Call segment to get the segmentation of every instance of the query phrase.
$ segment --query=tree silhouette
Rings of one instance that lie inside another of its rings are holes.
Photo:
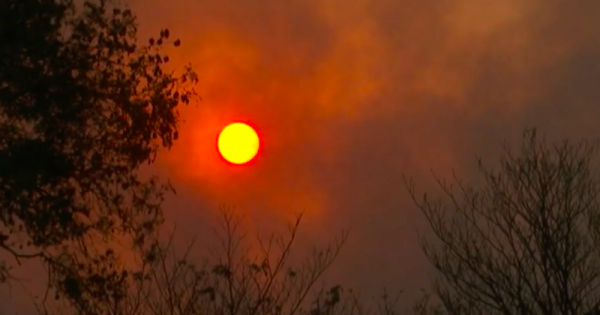
[[[551,145],[537,136],[535,130],[525,131],[521,154],[515,155],[506,147],[497,169],[488,169],[478,162],[485,181],[482,186],[469,186],[455,177],[455,186],[436,177],[447,199],[429,199],[427,195],[417,199],[413,183],[407,182],[415,202],[429,222],[435,236],[436,242],[423,241],[424,252],[438,273],[435,291],[447,313],[454,314],[596,314],[600,301],[600,276],[599,209],[598,196],[600,185],[597,169],[592,166],[598,149],[595,144],[583,141],[574,144],[567,141]]]
[[[443,314],[431,312],[429,295],[424,295],[412,308],[400,308],[399,303],[402,291],[392,295],[386,292],[370,301],[365,300],[358,290],[344,289],[341,285],[327,286],[322,282],[324,274],[333,267],[337,257],[349,235],[344,230],[334,242],[322,247],[316,247],[305,257],[294,256],[302,215],[288,225],[287,233],[273,233],[266,237],[257,233],[255,238],[250,238],[243,225],[243,220],[232,211],[226,210],[222,212],[220,228],[216,231],[219,237],[218,245],[209,252],[213,255],[202,260],[191,255],[199,248],[193,240],[181,251],[177,251],[174,240],[175,230],[164,240],[157,232],[148,246],[135,252],[140,265],[139,269],[129,277],[127,293],[124,298],[104,301],[94,306],[98,313],[117,315],[166,314],[191,315],[408,315]],[[63,308],[45,308],[42,304],[38,309],[40,315],[73,314],[71,305],[63,303]]]
[[[291,315],[299,313],[312,288],[334,261],[346,240],[345,233],[331,246],[324,249],[314,248],[312,254],[296,265],[290,259],[302,216],[298,216],[295,221],[288,225],[288,231],[284,234],[274,233],[267,236],[257,234],[254,241],[248,238],[247,232],[243,228],[241,218],[230,211],[224,210],[222,216],[218,247],[211,250],[213,256],[202,266],[195,265],[188,256],[192,246],[188,248],[182,259],[177,257],[169,243],[161,249],[154,247],[155,251],[145,255],[148,273],[137,273],[138,279],[143,279],[141,275],[150,276],[154,285],[144,287],[144,282],[137,281],[136,291],[142,291],[147,299],[141,302],[158,314],[174,314],[237,315],[284,314]]]
[[[195,261],[191,254],[199,248],[192,242],[179,254],[174,245],[172,232],[167,240],[161,239],[157,233],[150,245],[135,252],[141,267],[128,279],[128,290],[124,299],[115,299],[96,304],[95,308],[98,313],[120,315],[152,314],[207,315],[255,315],[278,314],[285,315],[306,314],[333,314],[322,310],[329,309],[339,301],[334,298],[340,287],[336,286],[326,292],[314,290],[324,273],[330,268],[348,237],[345,232],[330,245],[323,248],[316,248],[305,258],[296,262],[291,257],[302,215],[289,225],[286,233],[273,233],[266,236],[257,234],[255,238],[249,238],[241,218],[232,211],[224,210],[221,217],[217,246],[210,251],[212,255],[203,261]],[[327,300],[310,303],[314,293]],[[42,307],[41,314],[54,314]],[[66,309],[61,314],[69,313]]]
[[[188,66],[180,77],[163,69],[169,58],[160,50],[167,42],[178,47],[180,40],[170,41],[169,31],[165,29],[146,45],[139,45],[136,38],[137,26],[133,12],[106,0],[91,1],[55,0],[0,0],[0,248],[11,255],[18,264],[23,259],[38,258],[44,260],[49,272],[49,282],[60,296],[65,296],[79,305],[83,313],[89,299],[103,299],[110,295],[118,296],[125,271],[112,269],[118,257],[110,246],[110,241],[129,234],[139,246],[162,220],[160,205],[164,195],[170,188],[154,178],[144,179],[136,172],[143,163],[152,163],[160,147],[170,147],[177,136],[177,105],[188,102],[195,94],[189,85],[198,81]],[[11,263],[3,262],[0,280],[9,280]]]

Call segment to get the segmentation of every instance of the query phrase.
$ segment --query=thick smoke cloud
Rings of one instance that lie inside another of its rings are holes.
[[[384,286],[416,291],[428,282],[428,271],[418,247],[416,229],[426,234],[427,228],[409,200],[403,185],[402,174],[413,176],[422,189],[434,189],[431,170],[444,175],[453,170],[470,180],[475,174],[475,155],[493,163],[503,140],[517,141],[524,127],[538,127],[550,137],[597,137],[600,65],[599,3],[595,1],[483,1],[471,0],[437,1],[410,0],[398,1],[336,0],[231,2],[189,0],[177,2],[137,2],[132,4],[142,12],[141,21],[145,30],[167,24],[186,40],[179,59],[190,60],[199,68],[203,101],[195,108],[184,110],[183,141],[164,159],[161,168],[196,198],[196,203],[179,203],[173,213],[175,222],[193,212],[213,212],[218,204],[235,205],[260,229],[268,229],[302,209],[307,212],[305,241],[321,243],[343,228],[351,226],[351,239],[332,277],[373,291]],[[258,126],[264,141],[264,150],[254,166],[232,170],[220,164],[213,142],[220,127],[232,119],[248,119]]]

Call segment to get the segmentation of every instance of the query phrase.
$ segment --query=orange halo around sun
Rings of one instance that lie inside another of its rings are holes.
[[[254,129],[248,125],[240,122],[236,122],[229,125],[224,128],[219,135],[218,140],[218,151],[225,160],[233,164],[245,164],[252,160],[257,154],[259,149],[260,143],[258,135]]]

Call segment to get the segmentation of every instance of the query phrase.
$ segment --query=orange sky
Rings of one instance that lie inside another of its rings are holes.
[[[422,189],[431,187],[431,168],[445,175],[452,167],[468,178],[476,171],[475,154],[492,159],[498,151],[499,140],[517,140],[524,127],[538,126],[551,136],[597,136],[599,131],[600,71],[600,2],[595,0],[563,1],[527,0],[285,0],[233,1],[209,0],[129,0],[139,19],[141,40],[167,27],[182,40],[182,47],[170,55],[175,67],[191,62],[201,77],[197,88],[203,101],[183,109],[180,141],[158,161],[155,169],[172,180],[179,194],[166,203],[170,218],[190,234],[201,235],[220,204],[231,205],[245,213],[256,227],[267,231],[303,209],[307,214],[303,237],[312,243],[326,241],[344,227],[352,228],[349,242],[331,276],[371,291],[386,287],[416,292],[428,283],[426,264],[416,242],[416,228],[424,229],[423,220],[410,203],[402,183],[402,173],[414,176]],[[220,129],[233,120],[246,120],[255,125],[263,143],[259,157],[248,167],[235,167],[222,162],[216,150],[216,138]]]
[[[323,242],[344,227],[352,227],[351,239],[334,274],[370,290],[385,286],[415,291],[427,282],[423,258],[417,247],[415,229],[423,223],[408,200],[401,179],[402,172],[412,175],[426,188],[431,182],[430,168],[445,173],[452,167],[469,176],[474,168],[474,155],[492,156],[502,139],[516,139],[524,126],[539,126],[552,135],[587,135],[596,131],[600,94],[593,84],[600,76],[598,20],[598,1],[528,1],[456,0],[452,1],[416,0],[322,0],[200,1],[133,0],[144,31],[166,26],[183,39],[183,47],[173,59],[193,62],[200,75],[199,90],[204,101],[183,111],[182,139],[158,166],[192,197],[186,201],[172,200],[174,221],[178,222],[198,211],[214,212],[218,204],[230,204],[251,217],[252,222],[265,231],[302,209],[308,213],[304,227],[311,242]],[[234,168],[219,161],[214,142],[219,129],[236,118],[255,123],[265,146],[251,167]],[[380,271],[365,274],[365,268]]]

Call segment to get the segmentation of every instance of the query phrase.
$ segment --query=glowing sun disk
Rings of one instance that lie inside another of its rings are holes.
[[[245,164],[254,158],[258,152],[260,141],[256,131],[251,127],[243,123],[232,123],[223,129],[219,135],[218,140],[218,148],[219,152],[224,159],[234,164]]]

